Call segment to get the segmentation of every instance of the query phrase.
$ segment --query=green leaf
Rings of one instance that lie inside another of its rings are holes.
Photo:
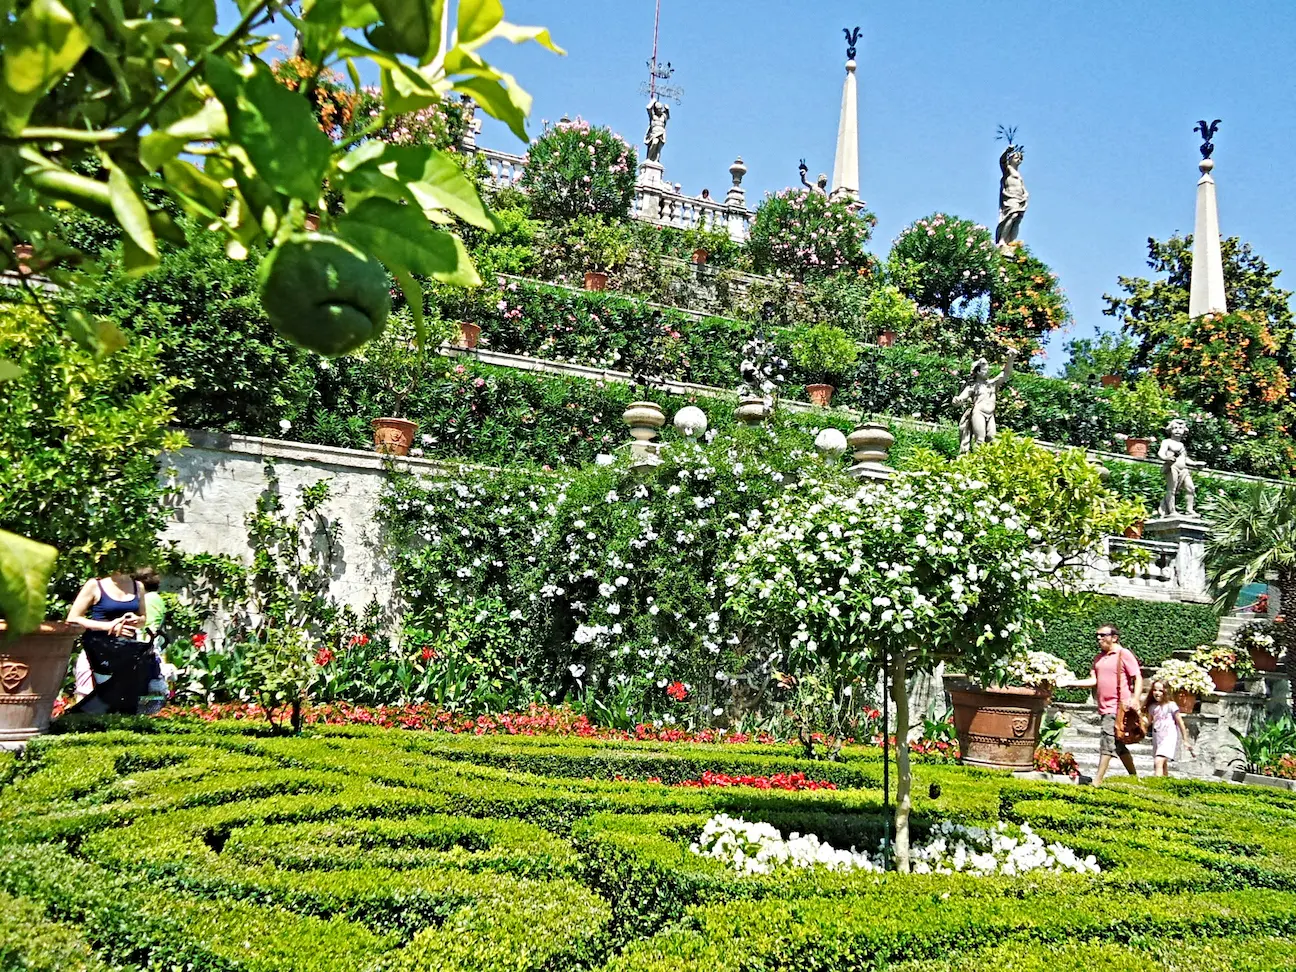
[[[0,359],[0,382],[14,380],[20,377],[25,373],[23,368],[16,363],[7,359]]]
[[[245,151],[260,177],[277,191],[312,204],[317,201],[333,144],[319,128],[307,99],[278,83],[265,63],[257,62],[256,72],[242,84],[241,94],[233,106],[221,96],[229,115],[230,135]]]
[[[542,27],[526,26],[521,26],[508,23],[499,23],[486,40],[498,37],[505,39],[515,44],[533,41],[558,55],[565,55],[566,51],[555,44],[552,39],[548,29]]]
[[[385,52],[405,54],[417,58],[420,64],[429,63],[439,52],[445,0],[371,0],[381,18],[381,23],[369,29],[367,36],[370,42]]]
[[[495,28],[503,22],[504,8],[500,0],[460,0],[458,8],[457,37],[458,44],[469,45],[481,38],[487,37]]]
[[[223,138],[229,135],[227,115],[223,106],[217,99],[208,99],[197,112],[170,125],[159,131],[151,132],[140,139],[140,162],[150,171],[155,171],[179,154],[189,142]]]
[[[453,86],[455,90],[469,95],[491,116],[505,123],[518,138],[524,141],[528,140],[524,121],[531,111],[532,97],[517,85],[510,75],[501,74],[502,81],[495,81],[484,78],[469,78],[458,81]]]
[[[433,227],[419,209],[376,196],[365,200],[354,210],[337,220],[337,234],[375,257],[389,268],[432,277],[445,283],[463,286],[475,286],[482,283],[460,239],[453,234]]]
[[[383,100],[389,115],[397,115],[419,110],[442,101],[442,96],[433,84],[407,65],[395,63],[391,68],[384,68],[381,74]]]
[[[65,324],[69,335],[79,346],[96,357],[101,357],[119,350],[127,345],[128,341],[124,333],[111,322],[102,318],[93,319],[82,310],[75,308],[67,308],[64,317]]]
[[[161,165],[162,173],[168,188],[173,194],[178,193],[194,205],[201,207],[201,217],[209,220],[218,217],[225,204],[228,192],[220,183],[189,162],[181,159],[173,159]]]
[[[35,629],[44,619],[47,587],[59,552],[53,547],[0,529],[0,606],[11,634],[21,634]]]
[[[89,46],[89,37],[76,22],[73,14],[57,0],[34,0],[0,39],[0,46],[3,50],[3,71],[0,75],[0,108],[3,112],[5,128],[12,134],[17,134],[25,125],[37,103],[74,67]]]
[[[109,172],[108,185],[111,206],[117,221],[125,233],[123,250],[125,266],[130,274],[143,273],[155,268],[160,261],[153,229],[150,223],[148,210],[129,178],[116,164],[109,159],[106,164]]]
[[[301,44],[302,56],[312,63],[324,63],[340,38],[345,16],[344,0],[309,0],[303,6],[303,13],[300,18],[292,16],[286,8],[282,14],[293,24]]]
[[[377,150],[366,146],[351,155],[365,151],[365,157],[350,167],[357,171],[347,180],[346,189],[395,198],[390,180],[394,180],[402,195],[417,203],[429,216],[433,210],[445,210],[479,228],[494,230],[495,223],[473,184],[448,153],[425,146],[399,146],[377,143]],[[373,179],[370,174],[376,169],[386,180]],[[350,155],[344,164],[352,162]]]
[[[410,273],[403,269],[392,269],[391,272],[401,289],[406,299],[415,329],[417,343],[422,353],[426,340],[426,327],[423,307],[424,295],[422,288]]]

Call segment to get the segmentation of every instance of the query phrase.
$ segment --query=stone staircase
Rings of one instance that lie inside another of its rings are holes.
[[[1061,749],[1074,753],[1082,775],[1091,778],[1095,776],[1099,760],[1100,730],[1096,706],[1092,702],[1084,703],[1054,703],[1050,708],[1051,712],[1063,713],[1071,722],[1062,740]],[[1149,739],[1129,747],[1138,774],[1150,776],[1153,771],[1153,748]],[[1126,776],[1126,771],[1118,758],[1114,757],[1107,779],[1114,779]]]

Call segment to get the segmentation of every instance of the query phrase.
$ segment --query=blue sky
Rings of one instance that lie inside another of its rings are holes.
[[[1199,137],[1191,131],[1198,118],[1222,118],[1215,156],[1222,231],[1250,241],[1273,266],[1291,268],[1281,282],[1296,286],[1296,69],[1290,51],[1296,32],[1296,3],[1286,0],[1208,3],[1197,0],[1099,0],[1068,4],[991,0],[913,0],[883,3],[752,0],[662,0],[661,58],[672,62],[685,99],[673,111],[663,158],[668,179],[694,194],[707,186],[719,197],[729,183],[727,167],[739,153],[747,165],[748,201],[797,181],[797,159],[831,175],[845,50],[841,27],[859,25],[861,193],[879,220],[871,248],[882,255],[906,223],[939,209],[993,225],[997,211],[997,124],[1015,125],[1027,151],[1022,173],[1032,197],[1021,236],[1059,274],[1077,321],[1072,333],[1055,342],[1046,367],[1060,367],[1062,340],[1113,326],[1101,313],[1103,293],[1115,290],[1117,275],[1144,273],[1147,237],[1192,231]],[[567,113],[610,125],[636,144],[644,137],[646,100],[638,90],[651,49],[654,0],[504,0],[510,21],[548,26],[568,55],[562,59],[533,46],[491,45],[487,57],[514,74],[535,97],[532,130]],[[487,120],[481,143],[514,152],[523,147],[504,127]]]

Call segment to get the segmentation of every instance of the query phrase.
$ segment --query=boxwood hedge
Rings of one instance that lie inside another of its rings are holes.
[[[1286,942],[1296,930],[1296,795],[1187,781],[1120,782],[1100,790],[1029,782],[953,766],[917,765],[915,824],[920,835],[936,820],[1029,822],[1041,835],[1098,857],[1104,870],[1094,876],[878,876],[795,870],[746,877],[686,849],[709,815],[722,811],[821,836],[837,846],[873,846],[883,822],[879,752],[849,747],[839,764],[806,763],[790,745],[714,746],[519,737],[478,738],[347,727],[277,738],[240,725],[128,723],[37,740],[0,778],[0,968],[408,972],[412,970],[733,970],[1026,970],[1145,967],[1291,969]],[[799,792],[671,787],[703,767],[766,774],[794,769],[838,781],[840,790]]]

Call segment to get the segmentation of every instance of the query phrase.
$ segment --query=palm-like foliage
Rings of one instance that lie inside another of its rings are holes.
[[[1272,487],[1254,484],[1238,497],[1220,497],[1207,513],[1211,528],[1206,547],[1206,564],[1208,576],[1217,594],[1216,605],[1221,612],[1232,610],[1244,586],[1265,581],[1270,573],[1276,574],[1281,598],[1280,608],[1285,620],[1275,631],[1276,640],[1286,651],[1288,676],[1296,686],[1296,486]],[[1296,711],[1296,693],[1293,693],[1293,711]]]

